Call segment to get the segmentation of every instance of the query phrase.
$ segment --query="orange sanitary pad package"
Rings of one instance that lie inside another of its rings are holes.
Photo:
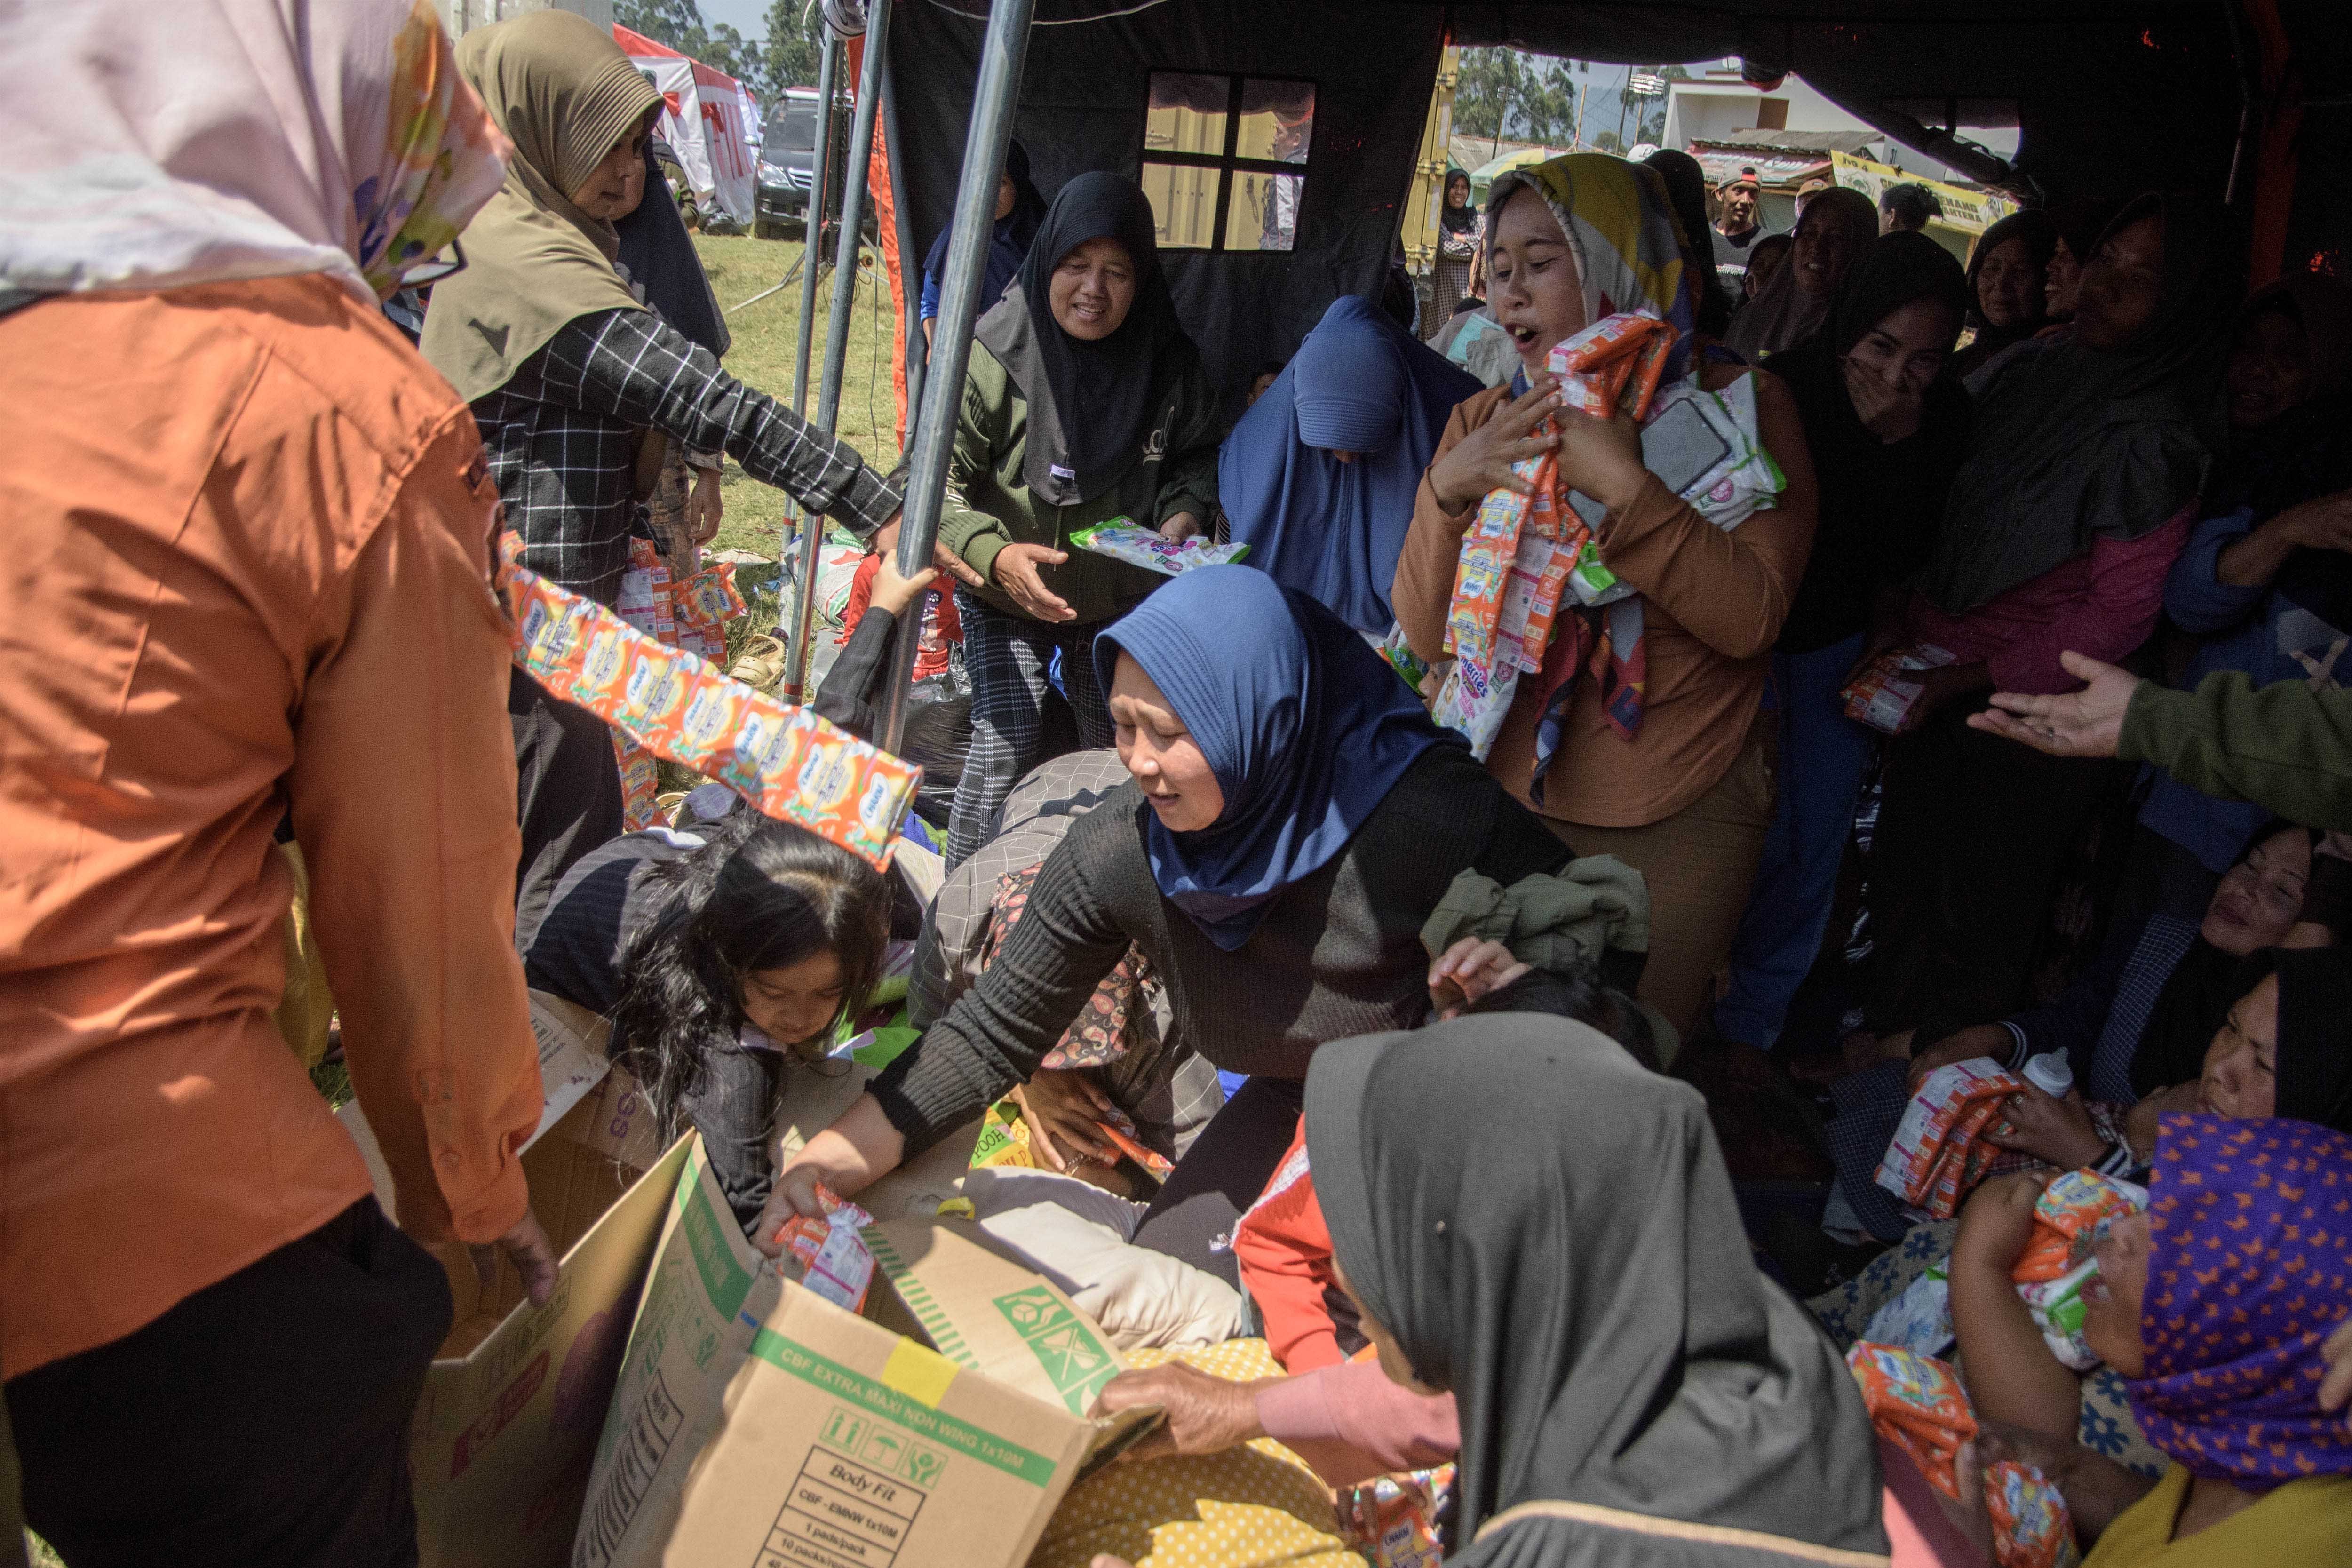
[[[1910,1101],[1875,1174],[1876,1184],[1934,1219],[1953,1218],[1962,1200],[2001,1151],[1979,1138],[1983,1130],[1999,1117],[2003,1102],[2025,1088],[2021,1079],[1998,1068],[1989,1058],[1952,1064],[1929,1074]]]
[[[920,778],[920,769],[842,731],[810,710],[786,704],[730,679],[695,654],[665,646],[598,604],[551,584],[515,562],[520,542],[504,535],[498,584],[513,623],[517,662],[557,697],[585,708],[625,732],[649,752],[730,785],[767,816],[805,827],[883,867]]]

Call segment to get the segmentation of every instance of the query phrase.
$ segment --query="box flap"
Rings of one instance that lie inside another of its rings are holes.
[[[897,1303],[922,1338],[947,1358],[1078,1415],[1087,1415],[1104,1385],[1125,1365],[1103,1330],[1044,1277],[997,1251],[978,1227],[965,1221],[906,1218],[872,1225],[863,1233]],[[890,1315],[877,1312],[877,1318],[890,1327]]]

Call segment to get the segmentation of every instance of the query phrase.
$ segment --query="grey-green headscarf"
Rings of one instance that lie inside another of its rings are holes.
[[[1366,1309],[1395,1335],[1419,1379],[1455,1395],[1462,1442],[1453,1568],[1577,1568],[1636,1562],[1675,1568],[1767,1563],[1776,1556],[1723,1532],[1748,1532],[1799,1548],[1784,1554],[1886,1553],[1874,1434],[1841,1355],[1800,1305],[1757,1272],[1701,1097],[1690,1086],[1645,1071],[1618,1045],[1580,1023],[1538,1015],[1488,1015],[1322,1046],[1306,1085],[1306,1144],[1337,1259]]]
[[[474,30],[457,47],[457,66],[515,149],[502,185],[460,237],[467,266],[435,288],[420,346],[425,356],[469,403],[499,389],[563,326],[583,316],[616,309],[644,309],[615,268],[620,239],[614,225],[592,217],[568,198],[618,141],[643,122],[662,100],[618,47],[610,31],[572,13],[550,9]]]

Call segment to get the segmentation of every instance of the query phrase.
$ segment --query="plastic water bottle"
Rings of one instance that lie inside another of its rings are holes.
[[[2034,1055],[2024,1065],[2022,1074],[2027,1080],[2053,1098],[2063,1099],[2073,1086],[2074,1076],[2068,1058],[2062,1051]]]

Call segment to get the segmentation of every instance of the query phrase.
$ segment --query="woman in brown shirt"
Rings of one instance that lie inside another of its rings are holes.
[[[1664,189],[1654,173],[1604,155],[1575,154],[1497,180],[1488,208],[1490,305],[1520,348],[1523,374],[1458,406],[1420,489],[1391,600],[1416,655],[1438,660],[1462,539],[1487,492],[1528,486],[1509,471],[1513,461],[1557,449],[1560,482],[1607,508],[1593,534],[1609,568],[1640,592],[1642,661],[1632,703],[1604,702],[1587,674],[1575,673],[1565,694],[1553,680],[1523,679],[1493,746],[1487,767],[1581,854],[1613,854],[1643,871],[1652,895],[1653,940],[1641,994],[1685,1032],[1696,1019],[1728,950],[1756,869],[1773,803],[1771,727],[1759,721],[1770,651],[1801,577],[1814,532],[1816,490],[1800,419],[1787,390],[1771,375],[1705,362],[1695,372],[1710,391],[1753,374],[1760,437],[1787,479],[1775,505],[1725,532],[1676,496],[1642,465],[1638,426],[1561,408],[1544,362],[1554,344],[1607,313],[1645,306],[1688,330],[1689,274]],[[1549,705],[1559,735],[1538,777],[1538,731]]]

